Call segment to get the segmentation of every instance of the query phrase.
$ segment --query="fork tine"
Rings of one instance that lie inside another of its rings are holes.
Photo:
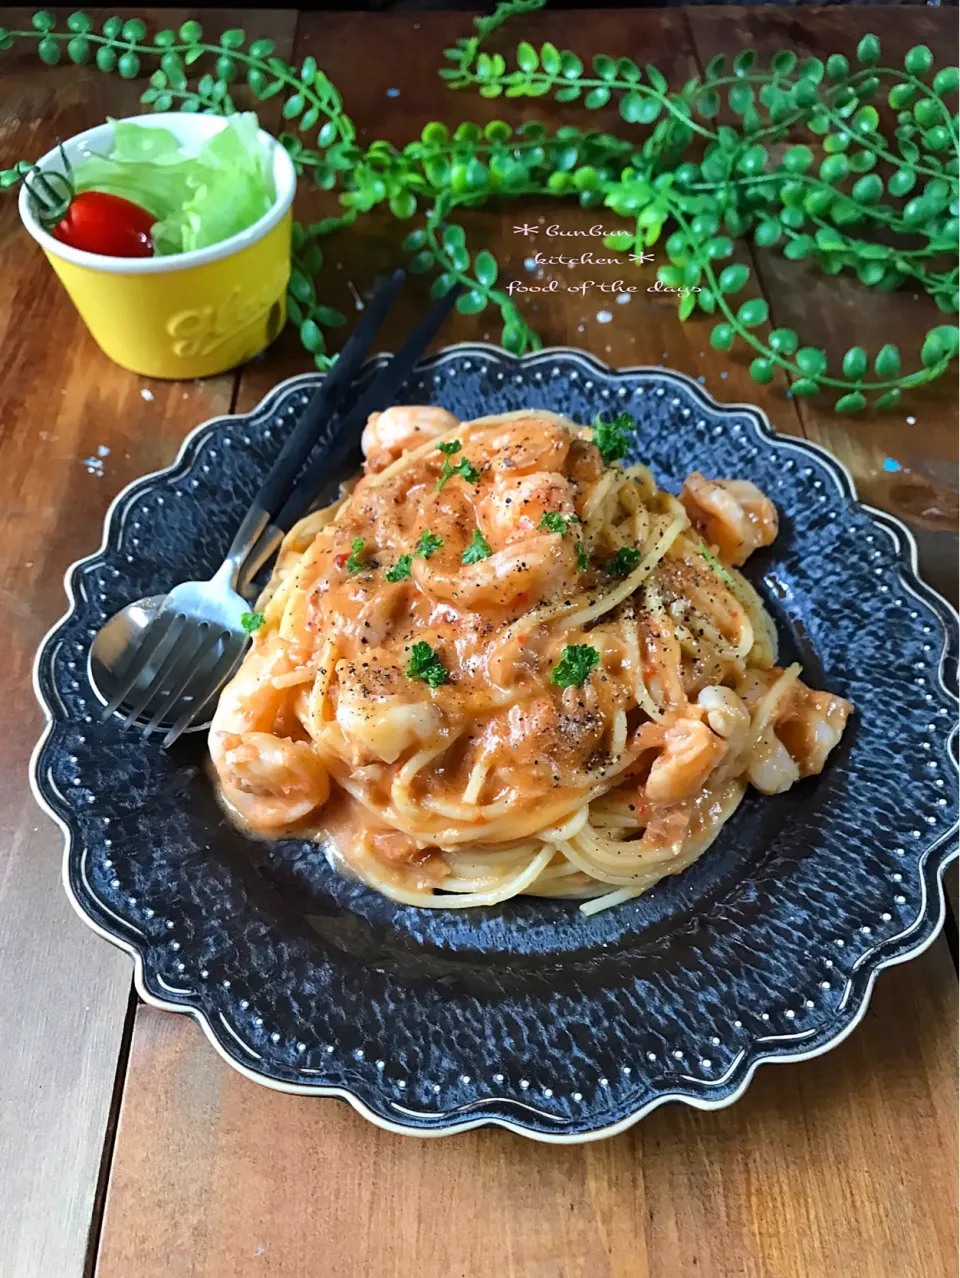
[[[201,628],[199,648],[194,644],[194,650],[184,657],[177,670],[176,677],[168,680],[166,692],[158,683],[156,701],[157,707],[151,719],[142,730],[144,737],[149,737],[165,718],[172,718],[179,713],[179,702],[186,688],[200,673],[211,654],[215,652],[220,642],[229,632],[222,627],[211,624],[204,632]]]
[[[205,685],[209,690],[206,696],[198,696],[192,704],[188,704],[182,714],[164,738],[162,743],[164,750],[173,745],[177,739],[195,723],[210,702],[217,694],[226,680],[233,672],[247,646],[247,641],[234,636],[234,643],[228,643],[213,669]]]
[[[105,707],[100,720],[107,721],[126,700],[142,677],[148,666],[161,650],[164,657],[181,632],[186,619],[181,615],[160,613],[143,631],[139,641],[133,649],[120,677],[116,691]]]
[[[198,630],[202,639],[202,625],[192,630],[189,619],[184,618],[184,625],[177,630],[176,639],[165,651],[163,661],[147,679],[126,704],[125,709],[124,730],[152,714],[157,699],[162,698],[165,687],[169,686],[171,679],[179,679],[182,669],[190,664],[197,642]]]

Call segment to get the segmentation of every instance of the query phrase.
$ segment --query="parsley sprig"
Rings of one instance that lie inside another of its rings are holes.
[[[605,566],[606,573],[615,576],[626,576],[636,568],[642,557],[642,553],[635,547],[625,546],[618,549]]]
[[[490,557],[492,553],[491,547],[482,534],[481,530],[477,528],[470,543],[464,551],[461,557],[461,562],[465,565],[471,565]]]
[[[361,570],[363,566],[363,554],[365,546],[364,538],[357,538],[352,541],[352,551],[346,561],[345,566],[347,572],[352,574]]]
[[[476,484],[480,482],[480,473],[474,465],[464,457],[455,465],[451,464],[450,457],[460,452],[462,445],[458,439],[444,443],[439,443],[436,448],[445,455],[440,478],[437,484],[437,492],[441,491],[447,482],[457,474],[468,482]]]
[[[636,429],[636,422],[628,412],[620,413],[612,422],[603,421],[598,413],[593,425],[595,443],[605,463],[609,465],[624,456],[629,448],[632,435]]]
[[[556,511],[548,511],[541,517],[538,527],[550,533],[564,535],[568,528],[579,521],[577,515],[566,515]]]
[[[395,565],[387,570],[385,576],[388,582],[395,583],[410,578],[412,565],[412,555],[406,554],[400,556]]]
[[[433,534],[430,530],[423,530],[415,548],[415,553],[425,559],[429,559],[434,552],[443,546],[444,542],[443,538]]]
[[[581,686],[599,662],[599,651],[590,645],[567,645],[562,649],[560,661],[551,669],[551,684],[561,687]]]
[[[584,541],[577,541],[575,548],[577,567],[579,574],[587,571],[589,564],[589,555]]]
[[[734,579],[714,555],[709,552],[702,539],[698,539],[698,551],[717,575],[728,584],[732,586],[735,585]]]
[[[397,582],[410,578],[412,574],[412,560],[415,554],[427,560],[435,551],[443,546],[444,542],[443,538],[435,535],[429,530],[424,530],[418,540],[413,553],[401,555],[394,566],[388,570],[385,575],[388,582]]]
[[[248,611],[241,615],[240,622],[242,629],[248,634],[252,634],[263,625],[265,616],[263,612],[252,612]]]
[[[422,679],[434,688],[448,682],[448,673],[441,659],[431,647],[425,641],[417,641],[412,646],[410,659],[406,671],[407,677]]]

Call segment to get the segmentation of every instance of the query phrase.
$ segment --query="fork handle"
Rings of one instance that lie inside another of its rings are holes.
[[[389,277],[379,281],[374,296],[332,368],[305,407],[296,425],[266,477],[251,506],[251,515],[255,509],[272,517],[277,514],[304,463],[316,444],[327,441],[337,431],[333,422],[337,404],[366,356],[405,277],[405,272],[399,268]],[[326,441],[322,438],[326,427]],[[233,546],[228,557],[233,557]]]

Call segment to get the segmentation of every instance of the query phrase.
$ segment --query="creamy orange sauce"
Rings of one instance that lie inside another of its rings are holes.
[[[631,881],[632,867],[679,858],[737,805],[757,747],[757,774],[767,786],[819,769],[850,708],[846,702],[810,692],[775,664],[775,637],[756,595],[729,567],[776,533],[776,511],[753,485],[715,485],[698,474],[681,502],[657,490],[647,471],[630,474],[606,464],[588,429],[540,411],[464,424],[437,409],[395,409],[373,417],[364,434],[365,474],[337,508],[306,518],[286,539],[262,607],[265,619],[234,682],[224,691],[211,732],[211,751],[225,801],[256,831],[323,829],[346,864],[385,892],[413,895],[505,881],[537,858],[533,890],[580,892],[591,884]],[[570,648],[589,649],[593,663],[580,679],[559,679]],[[627,842],[624,858],[606,848],[611,837]],[[735,690],[747,680],[753,707]],[[727,568],[716,556],[721,540],[729,553]]]

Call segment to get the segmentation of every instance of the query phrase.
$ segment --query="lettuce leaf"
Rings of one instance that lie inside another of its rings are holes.
[[[254,224],[272,205],[276,197],[270,152],[259,142],[257,117],[252,112],[228,116],[226,126],[202,145],[195,156],[187,154],[170,130],[140,124],[116,123],[113,150],[109,156],[91,155],[75,167],[75,187],[77,191],[94,189],[121,196],[147,209],[157,219],[152,232],[156,255],[170,255],[214,245]]]

